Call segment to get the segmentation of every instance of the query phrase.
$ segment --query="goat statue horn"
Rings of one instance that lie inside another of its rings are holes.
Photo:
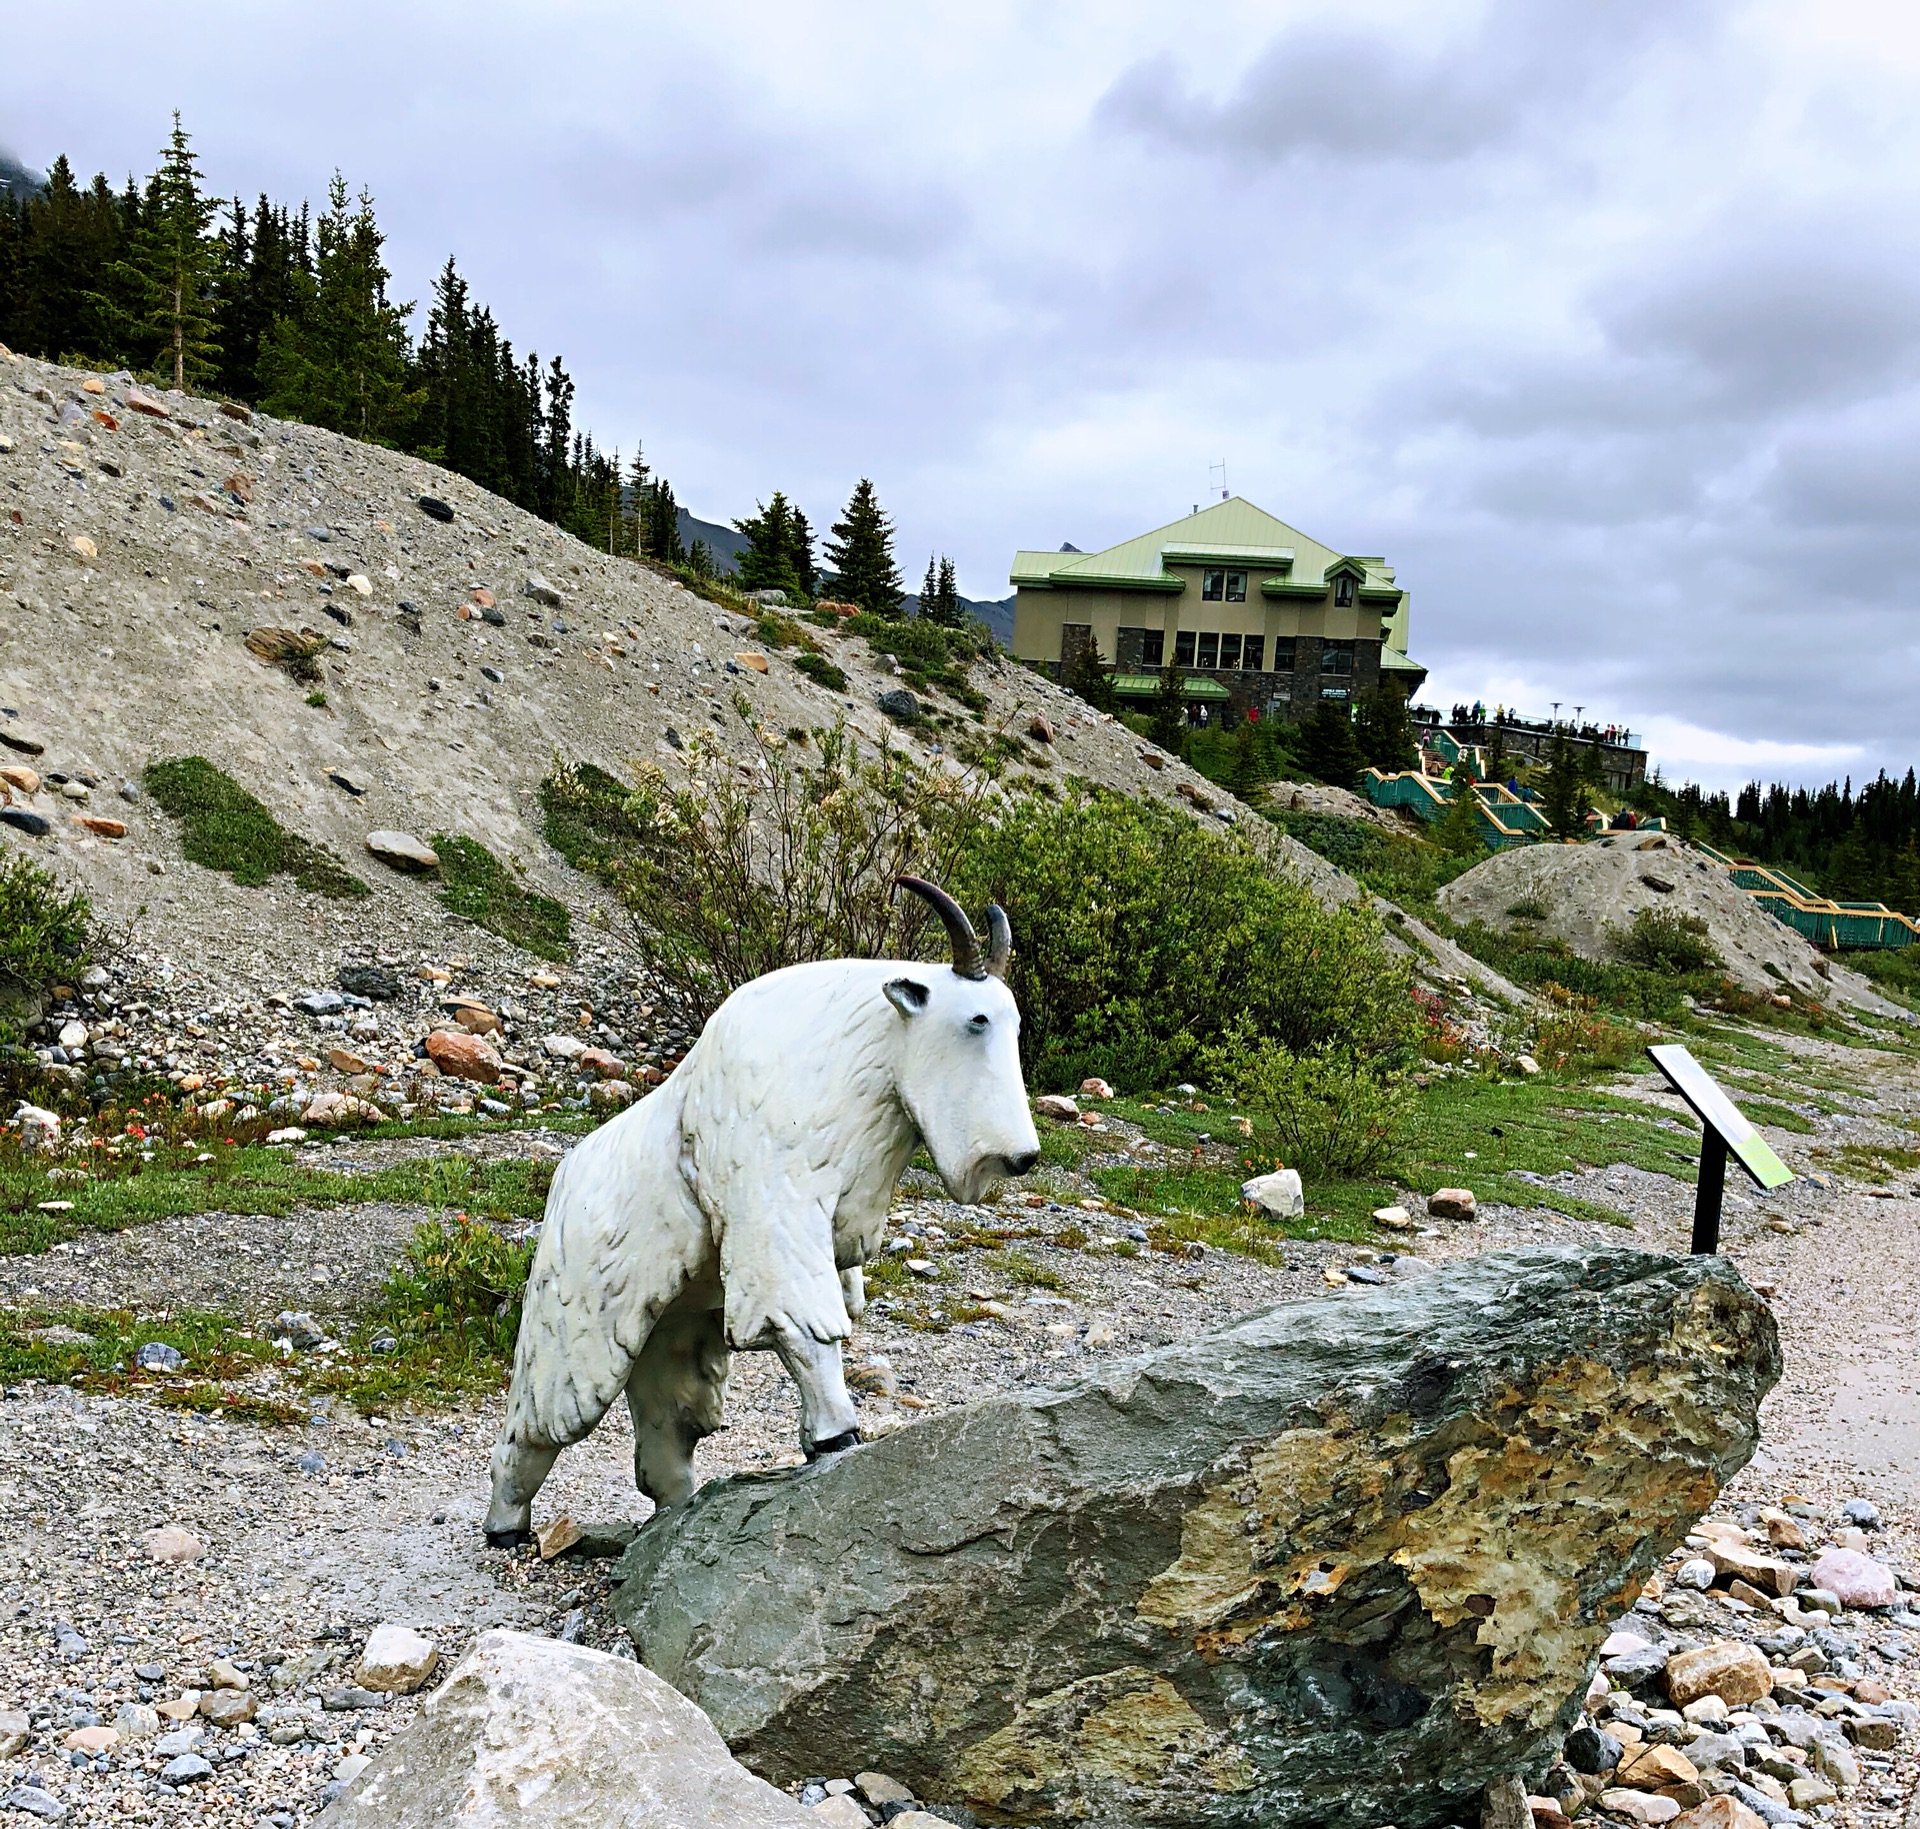
[[[1007,975],[1012,943],[1010,925],[1004,910],[996,903],[990,903],[988,910],[989,946],[984,969],[991,976],[1004,980]]]
[[[990,968],[982,959],[977,935],[964,911],[944,890],[921,878],[903,875],[895,879],[895,886],[909,891],[923,898],[938,914],[947,932],[953,955],[952,969],[960,977],[972,980],[985,979]]]

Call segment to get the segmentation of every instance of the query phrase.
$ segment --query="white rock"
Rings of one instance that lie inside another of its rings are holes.
[[[129,1702],[122,1705],[114,1717],[113,1724],[123,1741],[153,1739],[159,1732],[159,1715],[151,1705],[135,1702]]]
[[[392,830],[378,830],[368,834],[365,842],[367,851],[392,868],[405,872],[425,872],[437,869],[439,861],[436,853],[422,841],[408,833]]]
[[[576,1037],[557,1033],[542,1038],[541,1046],[548,1055],[563,1060],[572,1060],[587,1051],[588,1043]]]
[[[1272,1217],[1284,1218],[1299,1217],[1304,1213],[1304,1197],[1301,1179],[1297,1170],[1283,1168],[1269,1174],[1248,1180],[1241,1185],[1242,1199]]]
[[[481,1829],[509,1823],[516,1829],[665,1829],[808,1829],[815,1815],[735,1762],[706,1715],[642,1665],[579,1645],[502,1630],[485,1631],[443,1684],[347,1792],[318,1819],[323,1829]]]
[[[421,1634],[398,1624],[386,1623],[375,1628],[369,1637],[356,1674],[362,1687],[393,1694],[410,1694],[422,1687],[430,1678],[439,1660],[438,1646]]]
[[[60,1144],[62,1120],[58,1113],[23,1102],[16,1111],[15,1120],[20,1127],[22,1146],[29,1151],[49,1152],[57,1150]]]
[[[1540,1071],[1539,1062],[1530,1055],[1524,1054],[1516,1057],[1515,1064],[1522,1074],[1531,1077],[1537,1075]]]
[[[1704,1558],[1692,1558],[1682,1563],[1673,1579],[1676,1586],[1704,1591],[1712,1587],[1716,1574],[1715,1564]]]
[[[64,1049],[72,1050],[85,1046],[89,1038],[88,1029],[77,1020],[70,1020],[64,1024],[59,1032],[58,1043]]]
[[[809,1807],[810,1820],[821,1829],[871,1829],[871,1822],[865,1811],[849,1796],[842,1794],[829,1795],[822,1803]]]
[[[1078,1103],[1072,1096],[1049,1094],[1040,1096],[1034,1100],[1034,1110],[1039,1115],[1060,1121],[1077,1121],[1080,1115]]]

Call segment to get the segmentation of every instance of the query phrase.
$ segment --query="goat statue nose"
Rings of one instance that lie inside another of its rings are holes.
[[[1008,1165],[1011,1172],[1016,1177],[1024,1175],[1033,1169],[1040,1159],[1040,1153],[1037,1148],[1008,1158]]]

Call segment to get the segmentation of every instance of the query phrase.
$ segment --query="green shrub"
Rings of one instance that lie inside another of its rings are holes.
[[[1648,906],[1637,911],[1626,928],[1613,930],[1616,949],[1623,959],[1651,970],[1678,976],[1714,969],[1722,964],[1709,939],[1707,923],[1700,917]]]
[[[457,1338],[471,1348],[499,1356],[511,1355],[519,1327],[522,1299],[535,1248],[534,1242],[513,1243],[492,1227],[461,1214],[447,1221],[431,1220],[417,1226],[400,1262],[388,1276],[384,1292],[384,1317],[396,1333],[413,1340]]]
[[[948,886],[970,910],[997,899],[1009,914],[1015,940],[1010,981],[1023,1015],[1023,1053],[1034,1085],[1058,1088],[1096,1074],[1124,1087],[1169,1085],[1196,1073],[1202,1049],[1223,1040],[1240,1022],[1302,1055],[1333,1046],[1352,1047],[1390,1069],[1411,1060],[1417,1027],[1407,964],[1387,953],[1376,916],[1357,905],[1328,912],[1298,883],[1273,873],[1246,837],[1216,831],[1165,805],[1075,784],[1054,800],[1024,797],[976,832]]]
[[[985,809],[987,782],[923,767],[904,751],[885,744],[865,752],[841,724],[819,735],[816,755],[805,755],[761,727],[742,697],[733,706],[764,765],[745,778],[732,757],[695,739],[684,754],[679,782],[651,768],[626,807],[632,830],[601,869],[633,916],[633,939],[645,963],[685,1011],[702,1019],[741,983],[789,964],[836,957],[911,956],[931,918],[923,902],[894,892],[894,878],[909,873],[944,882]]]
[[[1510,918],[1530,920],[1544,920],[1549,918],[1550,912],[1546,905],[1537,897],[1526,897],[1510,905],[1505,912]]]
[[[822,653],[808,652],[797,656],[793,663],[796,670],[832,692],[844,692],[848,685],[848,675]]]
[[[0,1042],[17,1041],[24,1025],[41,1015],[43,994],[55,983],[84,970],[89,962],[88,939],[92,910],[89,898],[82,893],[65,891],[52,875],[22,855],[0,853]]]
[[[1283,1045],[1243,1028],[1202,1056],[1208,1082],[1231,1094],[1237,1103],[1272,1125],[1280,1143],[1280,1161],[1305,1175],[1352,1178],[1377,1173],[1390,1162],[1408,1135],[1414,1111],[1411,1095],[1399,1070],[1349,1046],[1336,1046],[1311,1054],[1296,1054]]]
[[[1266,815],[1278,828],[1354,877],[1373,892],[1400,903],[1428,904],[1439,889],[1484,858],[1484,850],[1453,856],[1428,839],[1389,831],[1367,820],[1352,817],[1274,809]]]
[[[1550,992],[1550,987],[1593,999],[1594,1003],[1643,1020],[1671,1022],[1684,1018],[1687,993],[1710,998],[1718,989],[1717,982],[1684,982],[1669,974],[1624,961],[1598,961],[1581,958],[1559,937],[1537,938],[1524,932],[1503,933],[1477,923],[1460,929],[1442,920],[1440,924],[1464,949],[1518,985]]]
[[[144,783],[157,804],[182,825],[182,849],[189,861],[226,874],[242,886],[261,886],[280,873],[289,876],[303,889],[342,900],[369,894],[368,887],[325,849],[284,830],[262,804],[225,773],[200,756],[151,763],[143,772]]]
[[[575,868],[592,874],[605,868],[622,846],[633,843],[639,830],[626,808],[632,791],[612,775],[590,763],[557,764],[538,789],[545,839]]]
[[[471,839],[436,834],[431,842],[439,858],[443,887],[439,898],[443,906],[539,956],[564,961],[569,951],[570,921],[566,907],[556,900],[522,888],[508,871],[487,849]]]

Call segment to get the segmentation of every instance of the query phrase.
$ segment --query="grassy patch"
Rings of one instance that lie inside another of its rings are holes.
[[[158,805],[182,825],[182,849],[189,861],[224,873],[243,886],[261,886],[278,874],[290,876],[301,888],[341,900],[367,895],[368,887],[326,850],[281,828],[264,805],[203,757],[189,757],[152,763],[142,772],[146,788]]]
[[[1023,1251],[1007,1249],[986,1253],[979,1260],[980,1269],[1012,1286],[1058,1291],[1063,1285],[1063,1279],[1049,1267],[1042,1264]]]
[[[397,1337],[392,1351],[373,1352],[373,1339],[393,1336],[384,1322],[365,1322],[348,1331],[336,1354],[300,1353],[286,1360],[268,1338],[225,1314],[177,1309],[155,1317],[126,1311],[64,1307],[0,1312],[0,1379],[9,1384],[35,1379],[97,1392],[137,1397],[158,1406],[262,1424],[301,1424],[319,1397],[341,1398],[364,1414],[387,1413],[413,1402],[445,1402],[498,1389],[506,1379],[509,1357],[479,1343],[441,1337]],[[136,1365],[140,1346],[156,1342],[174,1347],[184,1358],[173,1372]]]
[[[799,655],[793,662],[795,670],[832,692],[844,692],[848,686],[848,678],[844,671],[821,653],[806,652]]]
[[[302,1205],[334,1205],[378,1200],[463,1209],[472,1214],[499,1219],[536,1217],[542,1211],[554,1164],[522,1160],[477,1163],[463,1157],[422,1158],[356,1174],[306,1167],[285,1150],[193,1138],[182,1144],[160,1144],[147,1162],[138,1150],[90,1147],[57,1161],[26,1154],[13,1144],[0,1151],[0,1254],[34,1254],[86,1231],[111,1231],[157,1219],[214,1211],[281,1216]],[[44,1210],[49,1203],[71,1203],[62,1210]]]
[[[483,846],[471,839],[436,834],[431,842],[439,858],[443,886],[439,900],[449,910],[546,959],[564,961],[569,955],[570,919],[567,909],[558,901],[521,887],[508,869]]]
[[[538,791],[545,839],[575,868],[590,874],[605,870],[621,848],[637,837],[635,822],[626,810],[631,793],[619,780],[589,762],[557,766],[541,783]]]
[[[1880,1144],[1845,1145],[1837,1149],[1817,1148],[1809,1153],[1851,1178],[1879,1183],[1897,1176],[1908,1176],[1920,1169],[1920,1148]]]

